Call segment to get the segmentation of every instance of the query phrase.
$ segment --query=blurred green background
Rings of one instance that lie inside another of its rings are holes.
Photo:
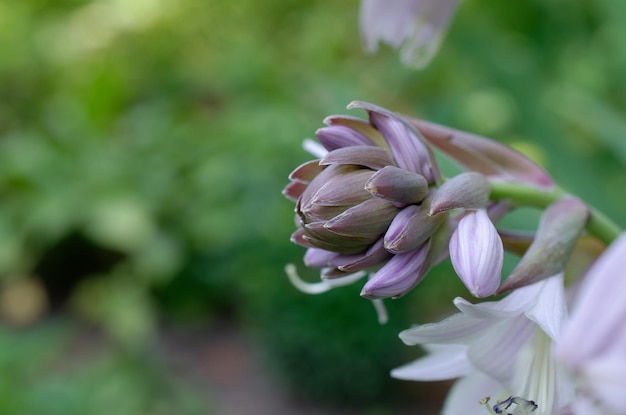
[[[464,292],[448,264],[442,264],[419,288],[400,300],[388,301],[391,323],[380,327],[371,304],[358,297],[359,284],[310,297],[292,288],[283,272],[284,263],[296,263],[304,277],[314,282],[319,276],[301,266],[302,249],[288,242],[293,228],[293,206],[279,194],[292,168],[309,158],[301,148],[301,139],[312,136],[326,115],[345,112],[345,105],[356,99],[495,138],[513,146],[545,166],[562,185],[625,225],[626,99],[626,3],[620,0],[527,0],[523,1],[467,0],[461,6],[439,54],[428,68],[419,72],[400,66],[397,54],[385,47],[374,57],[363,53],[359,36],[357,1],[147,0],[0,0],[0,373],[0,415],[109,414],[227,414],[435,413],[448,385],[399,382],[389,379],[388,370],[419,355],[419,351],[402,345],[396,334],[411,324],[429,321],[450,310],[449,299]],[[529,227],[538,219],[535,211],[508,220],[510,226]]]

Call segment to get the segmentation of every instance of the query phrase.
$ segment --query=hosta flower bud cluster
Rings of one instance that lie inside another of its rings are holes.
[[[502,244],[486,212],[490,185],[480,173],[462,174],[444,183],[431,150],[415,127],[397,115],[371,104],[353,103],[349,108],[363,108],[368,111],[369,120],[343,116],[333,116],[326,119],[327,126],[317,131],[317,138],[327,152],[319,159],[302,164],[290,174],[291,183],[284,189],[284,194],[295,202],[297,230],[292,237],[293,242],[308,248],[304,259],[306,265],[322,269],[322,278],[339,278],[361,270],[374,271],[361,294],[368,298],[396,297],[404,294],[422,279],[433,264],[445,255],[446,244],[457,225],[458,218],[450,219],[448,212],[457,209],[467,209],[460,222],[459,232],[455,233],[453,257],[459,257],[464,264],[457,270],[474,295],[490,295],[498,288],[502,263]],[[477,238],[483,240],[480,251],[471,248]],[[463,226],[472,219],[475,226]],[[478,264],[478,272],[474,271],[473,264]]]

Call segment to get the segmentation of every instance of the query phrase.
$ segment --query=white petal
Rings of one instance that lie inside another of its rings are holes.
[[[559,274],[539,283],[544,286],[539,295],[535,304],[525,313],[527,317],[540,326],[543,331],[555,341],[560,340],[561,327],[567,313],[563,282],[563,274]]]
[[[452,379],[466,375],[471,372],[472,366],[466,356],[467,346],[463,345],[430,345],[428,354],[420,359],[395,369],[391,371],[391,376],[398,379],[421,381],[434,381]]]
[[[480,335],[480,332],[487,328],[491,323],[490,321],[477,319],[458,313],[449,317],[438,323],[431,323],[418,326],[402,331],[399,336],[404,343],[408,345],[413,345],[427,343],[449,343],[466,344],[473,338]]]
[[[479,404],[480,400],[488,396],[492,397],[494,403],[499,399],[507,396],[502,387],[496,380],[490,378],[479,372],[474,372],[456,382],[451,389],[447,397],[442,411],[442,415],[483,415],[487,414],[487,410],[483,405]]]
[[[501,320],[494,324],[485,332],[472,343],[468,351],[469,358],[474,364],[477,369],[502,382],[507,382],[514,376],[517,355],[524,344],[529,341],[536,328],[535,324],[522,316],[511,319]]]

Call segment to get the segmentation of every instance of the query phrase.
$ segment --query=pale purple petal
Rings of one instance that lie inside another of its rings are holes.
[[[420,381],[434,381],[452,379],[466,375],[471,372],[473,368],[467,357],[467,345],[428,345],[428,354],[420,359],[392,370],[391,376],[398,379]]]
[[[587,360],[597,356],[609,349],[613,348],[617,333],[625,332],[626,310],[626,280],[624,271],[626,267],[626,234],[622,234],[617,240],[612,243],[609,247],[593,265],[583,280],[570,318],[563,331],[562,338],[557,350],[560,357],[573,367],[579,366]]]
[[[449,244],[450,256],[454,269],[470,292],[477,297],[485,297],[494,293],[498,288],[500,283],[504,252],[501,240],[493,224],[489,218],[485,210],[478,210],[467,214],[462,218],[452,236]]]
[[[622,350],[621,355],[614,355],[602,357],[590,360],[585,366],[582,372],[584,387],[589,389],[594,397],[600,400],[604,406],[608,407],[616,414],[625,414],[624,395],[626,391],[626,350]]]
[[[379,41],[386,43],[395,48],[401,47],[401,59],[404,64],[420,68],[426,66],[435,54],[447,29],[452,15],[459,0],[393,0],[363,0],[361,4],[360,19],[361,32],[367,49],[370,53],[375,52]]]
[[[410,251],[418,247],[430,238],[446,219],[444,215],[434,216],[429,216],[427,213],[429,209],[429,202],[428,198],[420,205],[410,205],[399,211],[393,219],[385,233],[384,238],[385,248],[389,251],[397,254]]]

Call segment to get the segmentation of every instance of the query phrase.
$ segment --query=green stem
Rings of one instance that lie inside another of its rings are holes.
[[[551,190],[544,190],[538,189],[532,186],[514,183],[492,182],[490,199],[495,201],[502,200],[508,200],[516,206],[525,206],[530,207],[545,208],[554,202],[570,194],[558,187]],[[589,233],[608,245],[619,236],[622,231],[621,228],[600,211],[589,205],[590,213],[590,218],[587,224],[586,228]]]

